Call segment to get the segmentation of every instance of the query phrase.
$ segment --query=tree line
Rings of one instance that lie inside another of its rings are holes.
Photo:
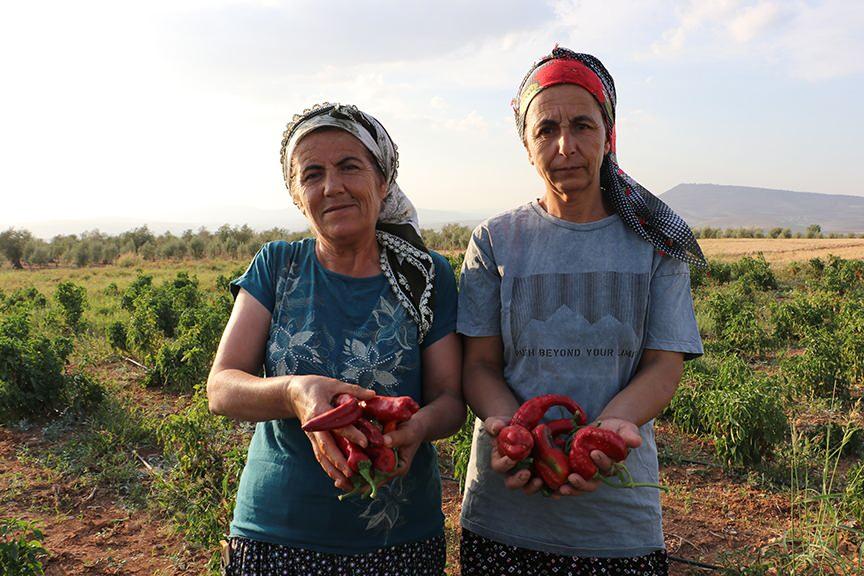
[[[144,261],[198,259],[250,259],[264,243],[275,240],[293,241],[312,235],[308,230],[300,232],[277,228],[257,232],[247,225],[233,226],[226,224],[213,231],[201,227],[196,231],[189,229],[178,235],[168,232],[156,235],[146,225],[115,235],[109,235],[96,230],[75,234],[57,235],[49,240],[34,237],[29,230],[10,228],[0,234],[0,252],[14,268],[53,266],[73,266],[82,267],[107,264],[136,265]],[[824,234],[819,224],[812,224],[803,231],[793,232],[788,228],[775,227],[767,231],[761,228],[718,228],[706,227],[694,229],[695,238],[864,238],[864,234]],[[423,229],[421,233],[428,247],[440,251],[462,250],[467,246],[472,229],[458,224],[449,224],[439,229]]]
[[[0,233],[0,252],[13,268],[53,266],[73,266],[82,267],[107,264],[136,265],[143,261],[197,259],[249,259],[266,242],[280,240],[295,241],[311,235],[309,231],[295,232],[279,227],[257,232],[247,225],[233,226],[226,224],[213,231],[201,227],[196,231],[189,229],[178,235],[168,232],[156,235],[146,225],[115,235],[111,235],[95,230],[77,234],[60,234],[48,240],[37,238],[29,230],[10,228]],[[470,228],[450,223],[439,230],[425,229],[420,232],[429,247],[436,250],[461,250],[467,245],[471,232]]]
[[[791,228],[775,227],[766,231],[762,228],[747,227],[731,228],[713,228],[709,226],[692,229],[696,238],[714,239],[719,238],[771,238],[775,239],[782,238],[805,238],[809,239],[818,238],[864,238],[864,234],[846,233],[823,233],[821,226],[817,224],[811,224],[803,231],[792,232]]]

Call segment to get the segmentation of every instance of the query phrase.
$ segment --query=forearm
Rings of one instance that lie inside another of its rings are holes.
[[[465,421],[467,412],[464,401],[458,393],[448,391],[443,393],[421,408],[411,419],[417,419],[425,431],[425,442],[448,437],[457,432]]]
[[[210,373],[207,385],[207,392],[210,411],[236,420],[254,422],[296,417],[291,406],[288,390],[292,376],[261,378],[237,369],[224,369]]]
[[[504,379],[500,369],[480,363],[466,364],[463,374],[463,383],[465,398],[469,406],[477,417],[483,420],[491,416],[497,416],[509,418],[519,408],[519,403]]]
[[[644,359],[631,382],[609,402],[597,419],[618,418],[632,422],[640,426],[659,415],[672,399],[679,384],[683,368],[683,356],[679,353],[653,351],[650,357]]]

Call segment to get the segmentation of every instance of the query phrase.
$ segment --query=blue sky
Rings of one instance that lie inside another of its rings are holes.
[[[400,147],[400,184],[420,208],[498,212],[541,195],[543,190],[516,135],[508,102],[530,64],[558,44],[602,58],[618,87],[618,149],[621,166],[656,194],[687,181],[864,195],[861,136],[864,131],[864,5],[855,1],[551,1],[372,1],[180,0],[141,3],[87,1],[6,3],[0,9],[0,53],[5,87],[0,93],[1,227],[48,219],[112,216],[166,219],[207,206],[242,205],[283,210],[291,205],[277,162],[282,129],[293,114],[321,100],[355,103],[381,120]]]

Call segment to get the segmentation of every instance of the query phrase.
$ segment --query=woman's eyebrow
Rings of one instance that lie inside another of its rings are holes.
[[[350,156],[348,156],[344,157],[336,162],[336,166],[340,166],[348,162],[360,162],[362,163],[361,159],[357,157],[348,155]]]

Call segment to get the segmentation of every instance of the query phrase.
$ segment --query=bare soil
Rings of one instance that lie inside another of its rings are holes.
[[[2,516],[37,522],[45,534],[45,547],[51,554],[44,563],[47,576],[82,574],[95,575],[171,575],[200,574],[207,559],[205,554],[191,552],[179,536],[171,534],[166,523],[149,512],[130,509],[122,505],[118,496],[99,489],[84,492],[71,481],[65,481],[54,472],[20,456],[23,446],[36,453],[45,446],[40,431],[17,432],[0,426],[0,505]]]

